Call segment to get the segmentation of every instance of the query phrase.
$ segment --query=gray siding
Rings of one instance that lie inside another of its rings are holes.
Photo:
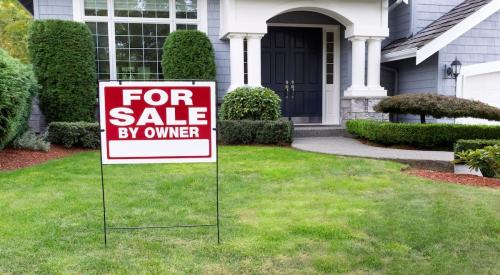
[[[340,88],[341,96],[343,96],[345,90],[351,86],[352,80],[352,57],[351,59],[352,51],[352,45],[350,41],[345,38],[345,29],[343,26],[340,36],[341,40],[340,61]]]
[[[230,84],[230,62],[229,45],[229,41],[224,41],[219,38],[220,24],[220,0],[208,0],[208,35],[214,47],[215,53],[217,70],[218,92],[218,98],[220,99],[224,96],[228,89]]]
[[[409,2],[415,2],[412,4],[413,8],[413,32],[414,34],[421,30],[428,25],[443,15],[448,12],[457,5],[465,0],[412,0]]]
[[[72,4],[72,0],[38,0],[38,6],[34,9],[38,11],[36,19],[57,19],[72,20],[73,16]]]
[[[439,93],[445,95],[455,95],[455,80],[444,79],[445,75],[444,68],[445,65],[449,65],[457,56],[464,66],[465,65],[488,62],[500,60],[500,12],[497,12],[460,37],[443,48],[439,53],[439,68],[438,72],[439,76]]]
[[[383,46],[384,46],[395,40],[407,37],[412,33],[411,26],[412,28],[412,5],[401,4],[393,10],[390,14],[389,19],[389,24],[390,34],[388,39],[384,40]]]

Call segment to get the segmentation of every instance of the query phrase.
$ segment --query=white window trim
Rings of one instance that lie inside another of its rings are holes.
[[[197,19],[183,19],[175,18],[176,11],[175,0],[169,0],[169,18],[154,18],[132,17],[120,17],[114,16],[114,0],[107,1],[107,16],[84,16],[84,0],[72,0],[73,12],[73,20],[80,22],[104,22],[108,23],[109,62],[110,64],[110,76],[111,80],[117,80],[116,63],[115,29],[115,23],[144,23],[165,24],[169,24],[171,32],[176,31],[176,24],[195,24],[198,26],[198,30],[208,34],[208,11],[207,0],[197,0]]]

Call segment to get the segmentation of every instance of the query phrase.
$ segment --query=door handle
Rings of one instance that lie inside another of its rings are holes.
[[[294,99],[295,91],[295,83],[293,79],[291,82],[292,97],[292,99]]]
[[[287,79],[285,82],[285,99],[288,99],[289,91],[289,82]]]

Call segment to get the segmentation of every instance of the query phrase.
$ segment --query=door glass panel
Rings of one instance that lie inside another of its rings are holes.
[[[326,79],[327,84],[334,84],[334,33],[332,32],[327,32],[326,38],[327,46],[327,51],[326,70],[327,70]]]

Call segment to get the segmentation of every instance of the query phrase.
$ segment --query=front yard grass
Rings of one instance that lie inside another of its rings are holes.
[[[214,228],[120,232],[109,233],[109,247],[105,250],[102,243],[102,214],[98,152],[87,152],[22,170],[0,173],[0,273],[196,273],[216,274],[283,273],[328,273],[499,274],[500,268],[500,190],[462,186],[428,181],[400,173],[402,165],[392,162],[340,157],[302,152],[286,148],[258,147],[222,147],[220,151],[221,187],[221,246],[216,245],[216,232]],[[164,225],[215,222],[214,164],[176,164],[161,165],[105,166],[109,221],[111,226]]]

